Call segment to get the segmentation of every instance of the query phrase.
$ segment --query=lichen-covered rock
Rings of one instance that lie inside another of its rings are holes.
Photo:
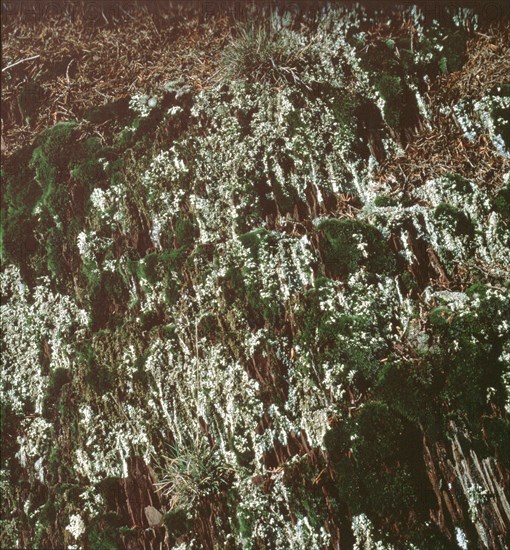
[[[417,8],[378,14],[332,7],[316,13],[274,15],[239,36],[227,49],[217,81],[197,92],[181,81],[148,89],[88,113],[88,122],[111,125],[112,139],[105,144],[76,123],[59,123],[41,133],[33,145],[5,162],[6,190],[2,197],[2,428],[6,446],[0,478],[10,511],[1,519],[7,547],[110,548],[436,548],[463,547],[504,548],[510,522],[505,486],[509,479],[507,442],[510,395],[510,247],[508,176],[498,172],[486,186],[446,169],[402,189],[380,180],[386,161],[403,154],[417,124],[434,124],[427,96],[432,80],[461,69],[473,19],[461,10],[432,23]],[[469,140],[484,134],[488,155],[508,155],[506,86],[502,83],[471,105],[459,103],[452,109]]]

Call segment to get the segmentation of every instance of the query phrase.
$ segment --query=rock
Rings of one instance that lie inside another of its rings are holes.
[[[154,507],[149,505],[145,507],[144,511],[148,522],[151,527],[155,526],[159,526],[162,522],[163,516],[164,515],[160,512]]]

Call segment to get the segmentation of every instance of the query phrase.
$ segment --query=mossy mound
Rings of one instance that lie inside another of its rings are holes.
[[[390,251],[381,234],[375,227],[357,220],[338,220],[332,219],[321,221],[318,227],[320,238],[320,248],[326,272],[330,276],[342,278],[356,272],[363,267],[369,272],[379,274],[391,273],[395,267],[395,263]]]

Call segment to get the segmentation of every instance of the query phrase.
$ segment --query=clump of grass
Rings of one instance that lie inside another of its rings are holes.
[[[252,23],[239,28],[237,38],[224,50],[223,59],[224,78],[234,80],[246,80],[250,82],[263,82],[277,85],[287,82],[300,82],[299,72],[307,46],[302,43],[302,37],[288,29],[274,30],[271,24]]]
[[[160,468],[162,472],[162,480],[156,484],[157,489],[163,497],[169,499],[171,509],[179,508],[191,511],[196,509],[198,505],[220,493],[225,488],[232,473],[230,468],[223,462],[217,450],[203,438],[193,444],[183,447],[172,447],[172,457],[164,456],[160,464]]]

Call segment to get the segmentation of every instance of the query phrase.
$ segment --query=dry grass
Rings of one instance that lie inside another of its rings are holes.
[[[196,89],[207,87],[217,70],[219,55],[229,34],[230,25],[228,19],[219,15],[202,23],[197,15],[185,17],[177,13],[170,15],[151,14],[144,8],[140,7],[125,13],[122,20],[92,27],[77,13],[72,19],[66,14],[49,15],[41,21],[25,21],[19,16],[2,28],[2,69],[22,59],[38,55],[36,59],[26,61],[2,72],[2,154],[9,154],[32,139],[42,129],[60,121],[79,120],[85,110],[134,93],[138,90],[154,90],[168,80],[182,79]],[[39,81],[43,90],[42,104],[30,125],[25,124],[16,100],[24,82]]]
[[[476,33],[476,38],[470,41],[467,46],[467,61],[461,71],[456,72],[449,78],[446,89],[450,96],[455,99],[465,98],[480,99],[485,91],[510,80],[510,28],[508,19],[500,24],[489,28],[485,33]]]

